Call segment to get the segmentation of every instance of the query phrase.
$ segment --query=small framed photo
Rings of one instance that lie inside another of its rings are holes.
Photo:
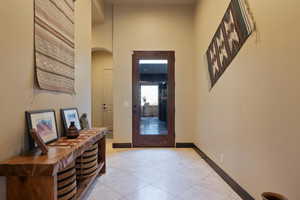
[[[70,126],[71,122],[74,122],[77,129],[80,130],[82,129],[79,118],[78,109],[76,108],[64,108],[66,109],[61,109],[61,118],[62,118],[65,131],[66,134],[66,132]]]
[[[55,110],[42,110],[38,111],[26,111],[26,118],[29,132],[34,129],[35,129],[36,133],[41,137],[42,141],[46,144],[48,144],[52,142],[57,140],[59,136],[58,135],[58,130],[56,120]],[[35,142],[31,139],[30,138],[30,143],[31,147],[35,147],[37,146]]]
[[[40,148],[42,152],[42,154],[47,154],[49,150],[48,149],[47,145],[45,144],[40,136],[36,131],[37,130],[33,129],[29,132],[31,132],[31,135],[33,139],[36,143],[39,148],[40,146]]]

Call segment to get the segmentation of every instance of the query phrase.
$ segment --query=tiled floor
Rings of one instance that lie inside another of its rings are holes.
[[[241,200],[225,182],[191,149],[158,148],[152,149],[113,149],[108,141],[107,164],[107,173],[103,176],[97,179],[88,194],[85,200]]]
[[[168,132],[167,127],[167,123],[158,119],[158,117],[142,117],[140,121],[140,134],[143,135],[167,135]]]

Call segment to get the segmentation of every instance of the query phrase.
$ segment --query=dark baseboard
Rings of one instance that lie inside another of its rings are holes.
[[[132,144],[130,143],[113,143],[112,146],[114,148],[132,148]]]
[[[236,193],[244,200],[256,200],[244,189],[233,179],[220,167],[211,159],[202,151],[201,151],[195,144],[193,148],[208,164],[212,168]]]
[[[194,143],[176,143],[176,148],[194,148],[195,147]]]

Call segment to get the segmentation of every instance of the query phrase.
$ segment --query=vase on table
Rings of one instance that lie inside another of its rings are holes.
[[[67,138],[71,139],[75,139],[75,138],[79,137],[79,132],[76,126],[75,127],[75,122],[71,122],[70,127],[68,129],[67,134]]]

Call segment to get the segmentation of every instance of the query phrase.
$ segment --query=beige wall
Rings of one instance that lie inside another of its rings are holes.
[[[25,129],[25,110],[31,110],[53,108],[57,113],[57,120],[60,125],[59,108],[77,106],[80,113],[85,112],[91,114],[91,78],[90,73],[91,57],[90,53],[91,45],[91,1],[76,1],[76,14],[75,18],[76,24],[76,94],[75,96],[60,93],[48,92],[33,89],[34,76],[33,57],[33,1],[10,0],[1,2],[0,12],[1,14],[0,22],[1,26],[0,37],[0,55],[1,59],[0,76],[0,89],[1,93],[0,102],[0,109],[1,113],[0,120],[1,127],[0,134],[0,161],[20,153],[26,149],[27,133]],[[0,199],[5,199],[5,182],[3,178],[0,179]]]
[[[100,50],[98,49],[106,50],[112,52],[113,38],[113,32],[112,34],[113,26],[113,8],[111,4],[107,4],[109,5],[105,5],[104,10],[104,21],[101,23],[93,24],[92,31],[92,48]]]
[[[76,89],[75,104],[78,108],[80,113],[87,113],[89,121],[91,121],[91,100],[92,102],[91,95],[91,48],[92,38],[91,15],[91,1],[76,1],[75,14],[75,63],[76,70],[75,73],[75,87]]]
[[[191,142],[192,138],[193,128],[192,124],[193,119],[190,117],[194,111],[194,95],[193,72],[191,69],[194,64],[193,11],[193,6],[149,6],[143,5],[137,6],[116,5],[114,8],[114,29],[114,48],[113,46],[114,61],[114,138],[116,142],[132,142],[132,54],[133,50],[176,50],[176,75],[175,79],[176,83],[176,141],[181,142]]]
[[[103,98],[103,89],[104,83],[103,81],[105,80],[103,76],[104,68],[112,68],[113,66],[113,61],[112,54],[108,52],[102,51],[95,51],[97,52],[93,52],[92,57],[92,116],[93,126],[98,127],[102,127],[103,125],[103,114],[102,110]]]
[[[300,199],[299,183],[300,173],[299,147],[300,135],[299,117],[300,111],[300,96],[299,89],[300,81],[299,76],[300,72],[299,63],[300,28],[297,24],[297,20],[300,16],[299,8],[300,4],[299,0],[273,1],[259,1],[249,0],[258,28],[258,37],[254,34],[246,43],[234,61],[214,87],[211,92],[208,91],[209,83],[206,77],[207,71],[202,58],[217,27],[230,1],[222,1],[200,0],[196,11],[197,74],[198,80],[194,90],[198,92],[197,107],[197,131],[195,139],[197,145],[202,149],[247,190],[257,199],[262,199],[258,196],[264,191],[273,191],[285,194],[292,200]],[[224,163],[220,162],[220,155],[224,154]]]
[[[104,0],[91,0],[92,4],[92,24],[102,23],[104,20]]]

